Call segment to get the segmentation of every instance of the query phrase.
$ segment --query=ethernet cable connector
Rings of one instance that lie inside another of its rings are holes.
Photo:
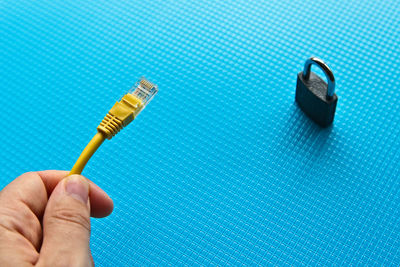
[[[105,117],[98,127],[97,130],[105,135],[107,139],[111,139],[116,133],[128,124],[135,119],[135,118],[146,106],[152,99],[158,91],[158,87],[143,77],[141,80],[136,83],[134,87],[125,94],[120,100],[121,101],[116,102],[112,108]]]
[[[88,161],[105,139],[110,139],[124,127],[134,120],[139,113],[144,109],[153,98],[158,91],[158,87],[146,79],[145,78],[141,78],[132,89],[127,92],[120,100],[116,102],[97,128],[97,133],[83,151],[69,174],[80,174]]]

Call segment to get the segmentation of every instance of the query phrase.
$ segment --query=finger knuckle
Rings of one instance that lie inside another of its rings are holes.
[[[48,218],[47,223],[49,225],[53,225],[58,226],[61,224],[66,224],[70,226],[75,226],[81,228],[83,228],[89,231],[90,231],[90,220],[89,216],[86,215],[81,212],[78,211],[67,207],[62,207],[64,208],[58,208],[53,211],[52,215]]]
[[[41,232],[41,227],[39,221],[33,213],[33,212],[28,209],[24,206],[19,206],[16,208],[4,207],[0,207],[0,225],[2,230],[15,231],[23,235],[30,240],[39,233]]]

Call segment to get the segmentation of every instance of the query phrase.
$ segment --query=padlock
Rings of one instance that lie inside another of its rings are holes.
[[[306,61],[304,66],[304,70],[297,75],[297,80],[295,100],[304,113],[315,122],[322,127],[327,127],[333,122],[338,98],[335,92],[335,78],[330,68],[321,59],[314,57],[312,57]],[[311,65],[316,65],[322,69],[328,82],[327,83],[317,75],[311,71]]]

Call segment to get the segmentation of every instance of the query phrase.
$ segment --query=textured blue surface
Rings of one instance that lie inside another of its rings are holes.
[[[133,124],[102,146],[89,163],[84,174],[105,189],[115,201],[115,211],[109,218],[93,220],[92,248],[95,261],[100,266],[125,266],[146,264],[199,265],[217,264],[400,265],[400,65],[399,45],[400,1],[173,1],[4,1],[0,2],[1,60],[0,123],[1,135],[0,152],[2,171],[0,182],[2,187],[23,172],[44,169],[69,169],[94,133],[98,124],[111,106],[142,75],[159,85],[160,92]],[[322,57],[335,72],[339,100],[334,126],[323,131],[305,117],[294,103],[296,76],[309,56]]]

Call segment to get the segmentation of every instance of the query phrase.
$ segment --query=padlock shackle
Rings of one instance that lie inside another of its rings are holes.
[[[332,98],[334,94],[335,90],[335,79],[333,73],[326,63],[320,59],[315,57],[310,57],[312,58],[307,59],[304,66],[303,74],[303,78],[307,81],[310,77],[311,69],[311,65],[313,64],[317,65],[320,69],[322,69],[325,75],[328,82],[327,95],[328,98]]]

